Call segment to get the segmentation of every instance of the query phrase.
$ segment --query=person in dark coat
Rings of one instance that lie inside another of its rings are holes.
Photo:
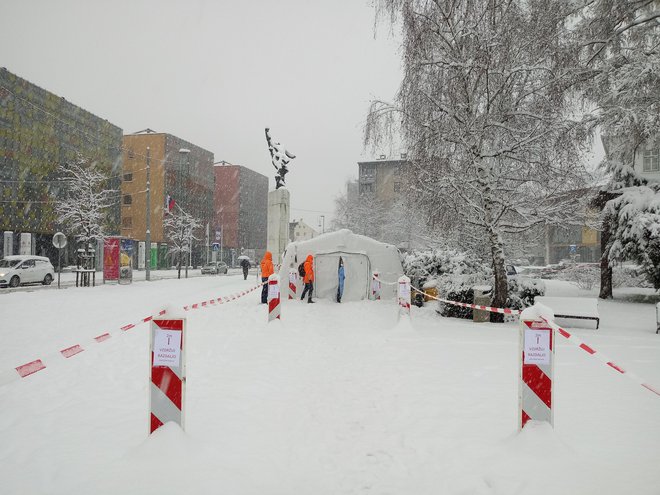
[[[246,280],[248,275],[248,271],[250,267],[250,263],[248,259],[244,258],[243,258],[240,263],[241,265],[243,270],[244,280]]]

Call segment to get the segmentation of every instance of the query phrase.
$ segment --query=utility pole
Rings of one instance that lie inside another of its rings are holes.
[[[145,277],[147,281],[150,281],[151,248],[151,234],[150,230],[151,220],[150,182],[150,147],[147,147],[146,168],[146,223],[145,246]]]
[[[210,238],[210,225],[207,221],[206,230],[206,262],[207,266],[209,262],[209,258]]]

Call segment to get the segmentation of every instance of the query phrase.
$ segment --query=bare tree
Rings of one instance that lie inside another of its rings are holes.
[[[394,104],[373,102],[368,116],[365,135],[366,142],[376,145],[388,137],[388,130],[399,121],[413,164],[410,181],[420,205],[428,211],[429,220],[454,232],[473,245],[487,243],[495,277],[494,306],[505,306],[508,292],[505,265],[505,240],[507,235],[523,232],[538,224],[577,222],[573,212],[582,212],[585,198],[557,194],[581,186],[587,177],[581,159],[586,133],[572,90],[576,76],[566,65],[567,46],[562,45],[561,34],[567,14],[562,1],[484,0],[379,0],[378,8],[403,26],[403,55],[405,75]]]
[[[181,279],[181,266],[183,258],[186,254],[191,252],[191,244],[193,240],[200,240],[195,235],[201,227],[202,223],[177,205],[175,209],[167,213],[163,225],[167,237],[170,242],[168,253],[173,254],[177,256],[177,262],[178,278]],[[188,264],[186,261],[186,275],[187,277]]]
[[[64,164],[59,167],[62,177],[61,182],[62,186],[61,196],[55,205],[58,223],[88,248],[92,243],[102,240],[107,234],[108,214],[109,208],[118,203],[118,190],[108,188],[109,178],[95,167],[89,160],[80,155],[75,162]]]

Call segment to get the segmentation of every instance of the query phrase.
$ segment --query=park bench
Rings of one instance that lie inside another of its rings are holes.
[[[543,304],[552,310],[556,318],[595,320],[597,330],[599,327],[599,316],[596,298],[564,297],[536,296],[535,303]]]

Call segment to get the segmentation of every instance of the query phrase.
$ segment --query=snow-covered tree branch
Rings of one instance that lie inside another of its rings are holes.
[[[193,240],[200,240],[196,235],[201,227],[202,223],[180,207],[176,205],[175,209],[167,213],[163,223],[164,230],[169,241],[169,254],[174,254],[177,258],[178,279],[181,277],[181,264],[188,261],[183,259],[185,255],[191,252],[191,244]]]
[[[80,156],[75,162],[65,164],[59,167],[62,177],[61,196],[55,206],[58,222],[65,230],[67,234],[73,235],[86,246],[103,239],[107,234],[107,217],[109,208],[118,202],[118,191],[107,188],[109,179],[84,157]]]

